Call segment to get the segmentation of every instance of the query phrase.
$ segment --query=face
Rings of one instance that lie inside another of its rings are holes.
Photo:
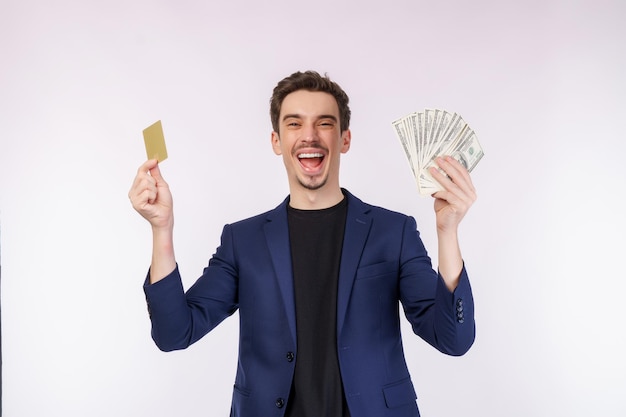
[[[298,90],[286,96],[282,104],[279,119],[279,132],[272,132],[272,144],[274,152],[278,155],[282,155],[289,179],[290,189],[293,191],[299,188],[310,190],[318,190],[327,187],[335,187],[339,190],[339,172],[340,154],[348,151],[351,139],[349,130],[341,131],[338,106],[334,97],[326,92],[313,92],[305,90]]]

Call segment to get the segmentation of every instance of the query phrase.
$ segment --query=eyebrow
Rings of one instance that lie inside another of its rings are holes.
[[[336,122],[338,121],[337,117],[333,115],[321,115],[317,117],[318,121],[320,119],[330,119]],[[297,114],[287,114],[283,116],[282,121],[284,121],[290,118],[294,118],[301,119],[302,117],[301,115]]]

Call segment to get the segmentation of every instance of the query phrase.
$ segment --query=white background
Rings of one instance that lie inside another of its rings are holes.
[[[133,211],[126,196],[138,166],[146,159],[141,130],[161,118],[170,157],[161,167],[175,197],[177,258],[187,287],[194,282],[218,244],[222,225],[273,208],[288,194],[282,161],[271,152],[268,100],[276,81],[297,70],[315,69],[338,81],[351,96],[353,143],[342,161],[342,185],[366,201],[413,215],[434,258],[436,245],[431,199],[419,197],[402,150],[390,125],[394,119],[429,106],[459,112],[477,133],[486,155],[472,175],[480,197],[461,227],[462,247],[475,293],[478,336],[473,349],[463,358],[450,358],[435,351],[404,328],[406,352],[423,416],[626,416],[626,363],[624,259],[626,254],[624,115],[626,111],[626,7],[622,1],[317,1],[85,1],[3,0],[0,6],[0,194],[4,416],[227,416],[236,366],[237,320],[234,316],[185,352],[160,353],[150,339],[148,318],[141,287],[150,259],[150,232],[147,223]]]

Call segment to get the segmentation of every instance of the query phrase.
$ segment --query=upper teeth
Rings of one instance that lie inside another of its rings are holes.
[[[320,153],[303,153],[299,155],[299,158],[319,158],[324,156]]]

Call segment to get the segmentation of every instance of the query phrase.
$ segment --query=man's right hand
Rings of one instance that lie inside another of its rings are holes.
[[[171,229],[173,226],[173,202],[171,193],[168,185],[161,175],[157,160],[153,159],[147,161],[142,165],[139,168],[128,195],[134,209],[152,225],[153,229]]]
[[[173,271],[176,266],[173,244],[173,201],[169,187],[162,177],[159,169],[157,160],[153,159],[145,162],[139,169],[129,192],[129,197],[133,206],[143,217],[149,221],[152,227],[153,243],[152,259],[150,271],[150,282],[154,283],[162,279]]]

